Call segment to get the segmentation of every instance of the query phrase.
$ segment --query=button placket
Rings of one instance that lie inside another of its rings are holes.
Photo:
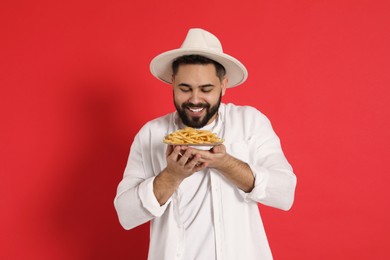
[[[176,220],[176,224],[178,225],[179,231],[179,238],[177,246],[175,259],[178,260],[182,258],[185,246],[185,232],[183,224],[181,219],[180,212],[180,204],[182,196],[182,193],[180,189],[177,189],[173,196],[174,204],[174,212]]]
[[[211,180],[212,192],[212,196],[214,223],[215,235],[216,255],[216,259],[222,259],[222,240],[221,242],[222,236],[221,215],[220,194],[220,190],[218,178],[217,173],[211,170],[210,171]]]

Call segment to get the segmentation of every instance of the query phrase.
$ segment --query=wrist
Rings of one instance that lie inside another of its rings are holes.
[[[228,170],[231,166],[231,161],[233,158],[233,157],[226,153],[218,160],[218,163],[214,168],[220,171],[224,171]]]
[[[158,201],[160,205],[164,205],[176,190],[180,184],[182,180],[175,178],[175,176],[165,169],[161,172],[155,178],[153,184],[153,191],[157,200]]]
[[[159,178],[162,180],[167,184],[170,186],[177,187],[178,187],[183,180],[184,179],[172,173],[166,168],[155,178]]]

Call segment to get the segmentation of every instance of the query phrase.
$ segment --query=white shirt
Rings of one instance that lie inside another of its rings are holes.
[[[177,192],[179,197],[179,216],[185,232],[185,240],[190,241],[190,245],[188,242],[183,250],[183,255],[182,259],[194,260],[197,259],[215,259],[215,250],[216,252],[213,220],[211,190],[211,181],[209,169],[207,168],[203,170],[195,173],[183,180],[179,187]],[[218,135],[216,136],[222,136],[221,130],[222,126],[222,121],[219,116],[210,124],[203,127],[202,130],[208,130]],[[181,128],[185,127],[180,121],[178,115],[175,115],[175,123]]]
[[[221,104],[219,111],[219,118],[222,122],[222,137],[228,153],[245,162],[250,166],[255,178],[255,187],[250,193],[246,193],[234,186],[216,170],[209,168],[213,227],[215,248],[215,259],[232,260],[243,259],[250,260],[273,259],[258,208],[257,203],[287,210],[292,206],[296,183],[296,177],[284,155],[280,145],[279,139],[274,132],[268,119],[256,109],[247,106],[243,107],[230,104]],[[165,152],[167,147],[162,141],[167,134],[175,130],[175,112],[148,122],[137,134],[132,145],[126,169],[122,180],[119,184],[114,202],[120,222],[125,229],[130,229],[151,220],[150,244],[148,260],[169,260],[178,259],[189,260],[182,257],[193,241],[186,240],[186,231],[180,211],[180,193],[176,191],[164,205],[160,206],[153,192],[153,180],[166,166]]]

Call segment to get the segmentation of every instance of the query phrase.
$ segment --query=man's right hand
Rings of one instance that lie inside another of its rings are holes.
[[[167,166],[155,179],[153,185],[153,190],[156,197],[161,206],[166,203],[166,202],[176,190],[182,181],[186,178],[190,176],[194,173],[202,170],[207,167],[207,164],[200,162],[200,155],[196,153],[196,150],[185,146],[176,146],[168,145],[166,153]]]
[[[201,155],[197,154],[195,149],[189,148],[186,146],[168,146],[166,154],[167,164],[166,170],[170,173],[180,182],[194,173],[203,170],[207,165],[204,163],[200,162]]]

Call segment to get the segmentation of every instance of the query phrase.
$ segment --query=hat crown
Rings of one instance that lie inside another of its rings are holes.
[[[239,61],[233,57],[223,52],[222,46],[218,38],[209,32],[199,28],[191,28],[188,32],[180,48],[170,50],[160,54],[153,59],[150,64],[150,71],[155,77],[166,83],[171,84],[173,75],[172,66],[173,61],[179,57],[187,55],[199,55],[210,59],[222,65],[225,69],[228,80],[228,88],[240,85],[247,79],[248,73],[244,65]]]
[[[185,39],[181,46],[181,49],[200,49],[211,50],[215,52],[222,53],[223,53],[223,49],[221,44],[217,37],[207,31],[206,31],[202,29],[194,28],[189,30]]]

